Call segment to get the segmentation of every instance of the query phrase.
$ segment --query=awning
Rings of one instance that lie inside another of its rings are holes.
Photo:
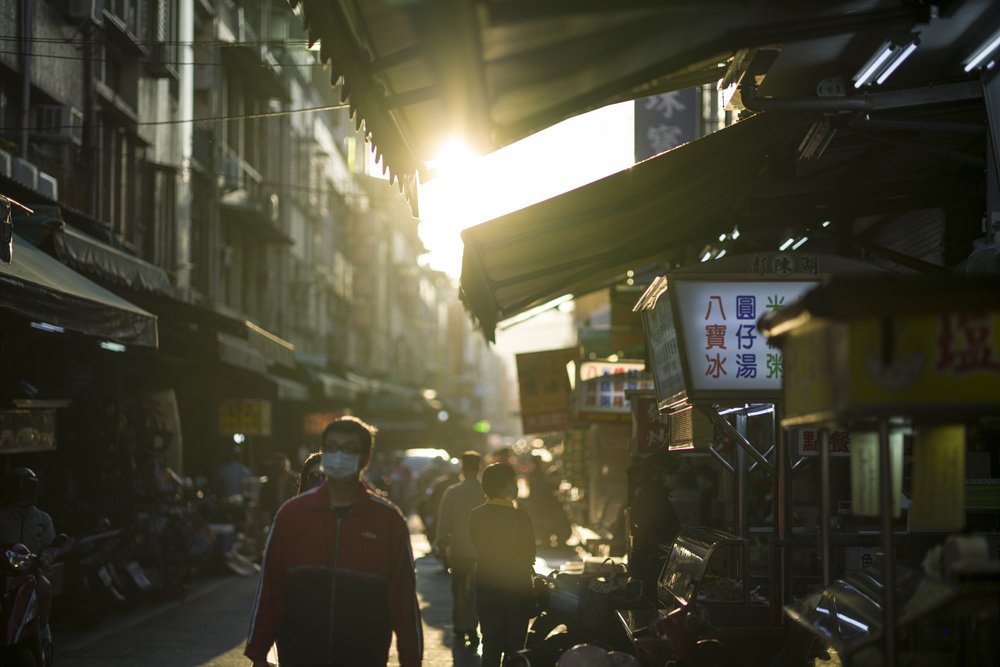
[[[489,340],[493,340],[496,323],[565,294],[583,295],[608,285],[631,270],[662,259],[670,250],[696,239],[705,239],[733,229],[735,208],[755,187],[757,176],[765,172],[767,154],[791,138],[800,138],[807,121],[795,115],[773,113],[756,116],[565,194],[463,231],[465,246],[460,296]]]
[[[853,0],[835,0],[823,3],[794,3],[772,0],[750,3],[733,0],[700,3],[596,2],[539,2],[535,0],[456,0],[452,2],[355,2],[323,0],[290,0],[291,5],[301,5],[311,41],[320,40],[320,58],[331,65],[331,80],[335,85],[343,75],[342,97],[349,102],[357,125],[363,125],[394,180],[412,195],[417,171],[427,180],[426,164],[450,136],[458,136],[476,150],[488,153],[575,115],[611,104],[719,80],[726,60],[739,49],[849,33],[864,27],[896,28],[926,19],[926,8],[895,1],[859,4]]]
[[[132,345],[157,347],[157,317],[83,277],[15,234],[12,264],[0,263],[0,306],[13,311],[24,317],[83,333]]]
[[[34,214],[15,218],[15,225],[19,232],[37,246],[51,250],[64,263],[79,271],[109,282],[135,290],[170,295],[171,291],[169,277],[164,269],[113,247],[65,223],[57,206],[36,206]]]

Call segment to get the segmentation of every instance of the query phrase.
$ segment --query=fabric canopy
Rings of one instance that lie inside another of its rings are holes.
[[[56,253],[61,260],[78,270],[90,272],[108,281],[134,289],[166,294],[170,294],[170,281],[166,273],[162,268],[121,251],[67,225],[62,225],[59,231],[53,237]]]
[[[157,317],[105,289],[72,270],[15,234],[13,256],[11,264],[0,263],[0,306],[29,319],[41,321],[75,331],[132,345],[157,347]]]
[[[488,339],[493,340],[496,323],[565,294],[582,295],[610,284],[631,269],[638,269],[660,259],[683,244],[733,229],[735,208],[755,186],[756,177],[764,172],[768,152],[791,138],[799,138],[807,122],[796,115],[774,113],[754,117],[643,162],[631,168],[546,201],[465,230],[462,234],[465,244],[460,296]]]
[[[320,41],[320,59],[330,64],[333,84],[343,78],[342,97],[349,102],[357,125],[363,125],[393,179],[412,195],[417,172],[425,182],[430,175],[426,168],[448,138],[456,136],[478,152],[491,152],[573,116],[614,103],[718,81],[723,75],[725,62],[739,49],[849,33],[861,28],[893,28],[919,21],[926,12],[919,4],[890,0],[860,4],[854,0],[833,0],[823,3],[791,3],[778,0],[699,2],[541,2],[534,0],[469,0],[402,2],[330,0],[289,0],[293,6],[301,5],[311,41]]]

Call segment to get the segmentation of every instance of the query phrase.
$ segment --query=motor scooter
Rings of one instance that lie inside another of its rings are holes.
[[[547,667],[554,665],[561,654],[576,644],[591,643],[608,650],[631,651],[630,643],[617,621],[614,611],[616,607],[633,602],[641,597],[641,584],[637,581],[628,581],[624,567],[607,561],[597,571],[580,574],[561,572],[554,572],[544,579],[545,590],[541,612],[530,625],[525,649],[512,658],[511,664],[516,666]]]
[[[43,632],[39,581],[44,563],[38,555],[32,554],[26,546],[19,542],[6,547],[0,555],[0,635],[0,667],[48,667],[52,664],[54,656],[51,633]],[[72,549],[73,539],[61,535],[51,549],[51,557],[57,558]]]

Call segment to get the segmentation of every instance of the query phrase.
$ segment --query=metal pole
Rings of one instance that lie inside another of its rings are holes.
[[[829,433],[828,429],[824,428],[819,430],[820,458],[820,495],[820,532],[822,575],[822,583],[824,590],[830,583],[831,538],[830,533],[831,506],[830,489],[831,485],[830,474],[830,452]]]
[[[749,506],[749,477],[747,453],[742,447],[736,447],[735,452],[736,472],[735,477],[736,483],[737,517],[736,526],[738,535],[746,541],[740,550],[740,560],[743,595],[743,603],[747,604],[749,600],[750,581],[748,575],[749,555],[748,542],[750,533]],[[742,437],[746,438],[748,431],[748,417],[743,413],[738,413],[736,417],[736,429]]]
[[[735,450],[736,512],[736,531],[739,536],[745,538],[749,538],[749,491],[747,461],[747,452],[738,446]],[[747,431],[747,417],[743,414],[737,414],[736,419],[736,431],[745,438]]]
[[[722,466],[731,474],[735,474],[735,470],[733,465],[727,461],[723,455],[717,450],[713,447],[710,447],[708,450],[710,454],[712,454],[720,464]]]
[[[748,454],[767,469],[771,470],[772,466],[762,454],[747,441],[746,437],[742,435],[722,416],[720,416],[712,406],[708,406],[698,403],[698,407],[708,416],[715,426],[729,435],[734,439],[737,445],[745,450]]]
[[[782,610],[789,597],[788,564],[791,560],[787,558],[786,551],[787,547],[781,546],[789,536],[789,527],[786,516],[788,483],[788,458],[787,443],[780,425],[780,406],[776,404],[773,418],[775,451],[776,451],[772,492],[772,507],[778,556],[777,560],[778,572],[778,601],[775,623],[781,625],[783,618]]]
[[[768,449],[764,451],[763,456],[766,459],[768,459],[774,451],[774,445],[772,444]],[[750,467],[748,471],[752,473],[756,469],[759,464],[755,461]]]
[[[895,618],[895,568],[894,564],[892,523],[893,513],[893,501],[890,441],[888,420],[884,417],[879,420],[879,478],[881,502],[881,524],[883,543],[884,586],[883,591],[883,627],[885,662],[886,667],[894,667],[896,650],[895,641],[896,637]]]

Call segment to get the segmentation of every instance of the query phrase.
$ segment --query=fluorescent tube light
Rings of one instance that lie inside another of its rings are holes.
[[[757,416],[770,413],[773,413],[773,406],[765,409],[752,412],[748,412],[746,416],[749,417]]]
[[[855,88],[860,88],[869,83],[877,74],[893,54],[892,43],[888,41],[883,44],[872,58],[858,72],[853,79]]]
[[[916,49],[920,42],[917,34],[911,34],[885,41],[876,53],[861,69],[853,78],[855,88],[860,88],[873,82],[880,84],[884,83],[889,77]]]
[[[964,71],[968,73],[983,63],[1000,45],[1000,29],[974,50],[964,62]]]
[[[711,252],[709,251],[704,254],[705,255],[701,258],[701,262],[705,262],[711,259]]]
[[[719,237],[719,242],[723,242],[727,239],[727,235],[725,234],[721,234]]]
[[[722,249],[717,255],[715,259],[718,259],[724,257],[727,251],[725,250],[727,249]]]
[[[66,331],[63,327],[51,324],[44,322],[31,322],[30,326],[35,329],[52,333],[63,333]]]
[[[779,251],[784,251],[794,243],[794,238],[789,237],[779,248]]]
[[[822,223],[822,227],[824,227],[825,228],[830,226],[831,222],[832,221],[827,220]]]
[[[573,294],[567,294],[530,309],[518,315],[514,316],[499,323],[497,328],[502,331],[506,330],[516,325],[529,320],[548,311],[559,307],[573,300]]]
[[[911,43],[903,49],[903,50],[899,55],[895,57],[885,70],[880,74],[876,80],[877,85],[883,84],[891,75],[917,48],[917,43]]]
[[[792,250],[796,250],[798,249],[804,244],[808,241],[808,236],[804,236],[798,241],[792,245]]]
[[[100,348],[108,351],[117,352],[125,352],[127,347],[123,344],[111,341],[100,341],[99,346]]]

